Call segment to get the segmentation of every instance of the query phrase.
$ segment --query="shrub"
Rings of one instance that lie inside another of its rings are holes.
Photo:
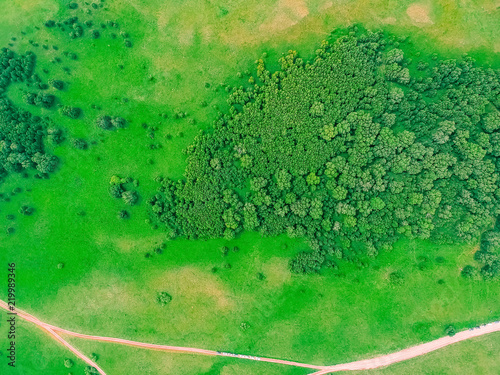
[[[34,208],[24,205],[20,207],[19,212],[24,215],[29,216],[33,214],[34,210]]]
[[[323,256],[316,252],[301,252],[291,260],[290,264],[290,268],[292,272],[301,274],[305,274],[318,273],[320,270],[325,260],[324,256]]]
[[[159,292],[157,295],[156,301],[162,306],[164,306],[169,303],[171,302],[172,298],[173,297],[166,292]]]
[[[461,276],[467,279],[470,279],[475,277],[476,275],[477,277],[477,269],[474,267],[470,265],[466,265],[462,270],[461,272]]]
[[[112,125],[116,128],[125,128],[127,124],[126,120],[120,117],[113,117],[111,121]]]
[[[62,106],[60,112],[61,110],[61,114],[72,119],[76,119],[80,116],[82,112],[80,108],[76,107],[68,106]]]
[[[78,139],[73,139],[72,142],[73,147],[74,147],[81,150],[85,150],[89,147],[88,146],[87,142],[83,139],[77,138]]]
[[[455,327],[452,325],[448,325],[445,329],[445,334],[449,336],[454,336],[456,333]]]
[[[130,216],[128,212],[129,211],[124,210],[120,210],[122,211],[119,211],[118,216],[119,219],[128,219]]]
[[[126,191],[122,193],[122,198],[126,204],[130,205],[131,206],[135,205],[137,202],[139,197],[136,191]]]
[[[74,364],[73,360],[69,359],[65,359],[64,362],[64,366],[67,368],[71,368],[75,365]]]
[[[111,120],[111,117],[109,116],[103,115],[105,116],[100,116],[96,119],[96,123],[99,128],[107,130],[112,129],[113,127]]]
[[[109,191],[110,195],[115,198],[122,198],[122,195],[124,192],[125,191],[121,184],[110,185]]]
[[[402,285],[404,282],[404,273],[403,275],[402,271],[394,271],[396,272],[392,272],[389,276],[389,280],[391,284],[398,285]]]

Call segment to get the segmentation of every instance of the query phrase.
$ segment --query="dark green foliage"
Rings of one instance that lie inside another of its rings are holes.
[[[225,257],[229,254],[229,248],[227,246],[223,246],[221,249],[222,256]]]
[[[164,306],[170,302],[171,302],[172,298],[173,297],[166,292],[159,292],[157,295],[156,301],[162,306]]]
[[[19,212],[24,215],[29,216],[31,216],[33,214],[34,210],[34,208],[24,205],[20,207]]]
[[[64,82],[60,80],[55,80],[53,79],[49,80],[49,82],[50,85],[58,90],[63,90],[64,88]]]
[[[65,359],[64,364],[65,367],[67,368],[71,368],[75,365],[74,364],[73,360],[69,359]]]
[[[80,37],[83,35],[83,29],[75,20],[75,23],[72,23],[72,30],[69,34],[69,36],[73,39]]]
[[[59,162],[59,160],[56,156],[44,154],[37,152],[31,159],[35,164],[35,168],[42,173],[48,173],[53,172],[56,168]]]
[[[116,128],[125,128],[127,124],[126,120],[120,117],[115,117],[111,119],[112,126],[113,126]]]
[[[121,128],[125,128],[127,124],[126,120],[120,117],[113,117],[105,115],[101,116],[100,116],[96,119],[96,123],[99,128],[106,130],[111,130]]]
[[[62,106],[60,110],[63,115],[72,119],[77,119],[81,114],[81,109],[77,107],[67,106]]]
[[[94,39],[98,39],[100,37],[100,33],[99,30],[95,30],[95,29],[91,31],[91,37]]]
[[[64,139],[63,133],[61,129],[55,128],[50,128],[48,129],[47,130],[47,138],[49,142],[55,145],[56,145],[62,142]]]
[[[200,134],[189,148],[185,179],[177,182],[163,180],[158,194],[149,201],[156,217],[166,228],[170,236],[182,235],[190,238],[235,237],[244,230],[255,230],[264,235],[277,235],[285,232],[291,237],[308,237],[313,253],[302,253],[290,263],[296,272],[317,272],[328,253],[350,260],[375,256],[379,251],[390,248],[399,236],[426,239],[438,238],[444,232],[453,242],[474,242],[500,211],[499,178],[500,134],[495,104],[500,93],[500,72],[477,66],[469,56],[461,60],[431,61],[428,69],[416,70],[404,56],[404,42],[400,48],[388,47],[389,37],[381,33],[354,32],[323,43],[309,63],[292,51],[280,59],[281,69],[273,73],[267,70],[263,60],[257,60],[258,85],[230,89],[228,113],[219,116],[211,130]],[[419,262],[419,268],[426,269],[432,262]]]
[[[257,279],[262,281],[266,279],[266,277],[262,272],[258,272],[260,273],[257,273]]]
[[[396,271],[389,274],[389,282],[394,285],[402,285],[404,282],[404,274],[401,272],[403,271]]]
[[[98,127],[103,129],[108,130],[112,129],[113,126],[111,122],[111,117],[109,116],[100,116],[96,119],[96,123]]]
[[[10,172],[20,172],[26,169],[35,168],[44,173],[52,171],[57,164],[57,158],[44,154],[43,141],[43,137],[47,135],[43,130],[46,125],[41,118],[37,116],[33,116],[29,113],[17,108],[6,98],[2,97],[0,100],[0,179]],[[12,79],[19,80],[27,79],[31,74],[32,67],[30,62],[27,66],[26,59],[20,59],[26,63],[17,65],[18,61],[11,52],[4,49],[0,57],[0,64],[3,66],[9,66],[0,75],[0,83],[6,87]],[[19,70],[7,76],[4,73],[9,70],[10,66],[18,66],[20,70],[24,65],[29,73]],[[33,61],[30,57],[29,61]]]
[[[110,186],[109,191],[110,195],[115,198],[121,198],[125,190],[124,189],[121,184],[118,184]]]
[[[118,218],[123,219],[127,219],[131,216],[130,215],[127,210],[121,210],[118,214]]]
[[[482,265],[480,272],[481,276],[486,280],[490,280],[496,278],[500,275],[500,257],[499,253],[500,249],[500,232],[496,231],[488,231],[482,234],[480,248],[474,255],[474,260],[475,260]],[[466,266],[462,271],[462,276],[465,269],[472,266]]]
[[[122,198],[124,202],[128,205],[132,206],[136,204],[139,198],[138,193],[135,191],[124,191],[126,192],[122,193]]]
[[[84,369],[85,375],[98,375],[99,373],[97,369],[91,366],[86,366],[85,371]]]
[[[56,99],[54,95],[48,94],[41,92],[37,93],[39,94],[30,93],[26,93],[23,98],[26,103],[32,105],[38,106],[46,109],[50,108],[54,105],[55,99]]]
[[[318,273],[320,270],[325,260],[324,256],[322,256],[316,252],[301,252],[296,255],[290,262],[290,268],[292,272],[302,274]]]
[[[461,274],[462,276],[467,279],[471,279],[475,277],[477,274],[477,269],[474,267],[470,265],[467,265],[462,269]]]
[[[455,327],[452,325],[450,325],[445,328],[445,334],[449,336],[454,336],[456,333]]]
[[[439,264],[441,264],[445,263],[446,259],[441,256],[437,256],[435,259],[435,262]]]
[[[84,139],[76,138],[77,139],[73,139],[72,142],[73,147],[74,147],[81,150],[86,150],[88,147],[88,143]]]

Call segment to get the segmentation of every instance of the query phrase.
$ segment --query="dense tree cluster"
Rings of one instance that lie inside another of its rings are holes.
[[[8,173],[21,171],[34,168],[42,174],[52,172],[57,167],[58,161],[57,157],[44,153],[43,138],[47,136],[46,125],[42,119],[27,112],[17,107],[5,96],[1,95],[11,82],[32,82],[35,63],[35,55],[31,53],[22,56],[18,56],[8,49],[2,48],[0,55],[0,179],[4,178]],[[54,99],[51,95],[36,94],[32,104],[48,107],[52,105]]]
[[[486,231],[482,236],[479,250],[474,254],[474,258],[481,266],[479,270],[475,266],[468,265],[463,268],[461,272],[462,276],[469,279],[476,279],[480,274],[482,278],[486,280],[491,280],[500,276],[500,231],[496,230]]]
[[[262,84],[234,89],[228,99],[230,110],[218,118],[211,131],[199,135],[188,149],[188,164],[183,181],[162,180],[158,193],[149,200],[152,211],[171,236],[185,236],[189,238],[234,237],[243,230],[258,230],[264,235],[287,233],[291,237],[309,237],[312,253],[300,253],[290,264],[296,272],[314,272],[332,257],[351,260],[374,256],[382,249],[388,249],[399,236],[452,242],[477,240],[484,229],[492,225],[493,218],[500,213],[499,164],[500,148],[500,71],[477,66],[473,59],[466,56],[461,60],[431,60],[425,68],[416,69],[393,37],[378,33],[353,31],[321,44],[312,62],[306,62],[293,50],[280,59],[281,70],[270,73],[262,60],[257,61],[257,76]]]
[[[53,95],[41,92],[37,93],[32,93],[28,92],[23,96],[24,100],[27,104],[38,106],[47,109],[51,108],[54,104],[55,100],[55,96]]]

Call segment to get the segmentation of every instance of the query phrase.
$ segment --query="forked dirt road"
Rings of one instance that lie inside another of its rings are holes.
[[[322,375],[340,371],[353,370],[364,370],[387,366],[392,364],[423,355],[446,346],[461,341],[486,334],[500,331],[500,322],[490,323],[471,330],[462,331],[451,337],[447,336],[430,342],[418,345],[393,353],[374,358],[347,363],[329,366],[319,366],[284,360],[222,352],[202,349],[194,348],[152,344],[137,342],[123,339],[88,335],[78,333],[66,330],[43,322],[31,315],[19,309],[11,310],[6,302],[0,300],[0,307],[9,312],[15,312],[17,316],[38,326],[69,349],[78,357],[97,370],[102,375],[107,375],[98,365],[62,338],[59,334],[64,334],[85,339],[103,342],[108,342],[155,350],[174,352],[179,352],[217,356],[225,356],[293,366],[313,369],[318,370],[310,375]]]

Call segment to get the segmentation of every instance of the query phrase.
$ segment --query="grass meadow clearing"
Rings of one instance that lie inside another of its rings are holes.
[[[46,181],[12,175],[0,187],[5,194],[21,186],[24,192],[11,195],[9,202],[0,202],[0,262],[17,264],[17,299],[19,307],[50,323],[75,331],[150,342],[196,347],[325,364],[344,362],[395,350],[441,336],[449,323],[460,329],[499,318],[499,283],[461,280],[460,269],[471,261],[475,246],[441,246],[422,241],[401,240],[392,252],[382,254],[363,270],[343,263],[339,270],[306,277],[289,274],[288,261],[294,253],[308,248],[305,242],[284,237],[264,238],[255,233],[246,233],[236,240],[170,241],[161,256],[152,251],[166,240],[164,233],[150,229],[144,201],[156,191],[155,176],[181,178],[185,167],[184,150],[200,130],[209,128],[218,111],[226,109],[226,96],[220,84],[240,85],[237,73],[253,69],[255,60],[266,51],[270,67],[290,47],[309,57],[334,28],[361,21],[368,28],[381,28],[411,36],[416,49],[456,58],[467,51],[486,63],[498,63],[500,23],[497,2],[407,1],[193,1],[105,1],[103,7],[88,15],[83,1],[76,10],[69,10],[64,2],[49,0],[5,2],[0,19],[0,45],[11,43],[17,53],[32,49],[37,55],[37,71],[43,79],[56,78],[67,82],[65,90],[55,93],[62,104],[81,106],[84,115],[76,121],[63,117],[55,110],[35,109],[65,130],[66,141],[52,150],[62,160],[59,169]],[[169,354],[140,352],[144,371],[166,367],[169,374],[232,373],[273,374],[272,365],[243,363]],[[40,358],[46,374],[58,374],[66,353],[33,327],[22,325],[23,336],[39,344],[26,347],[19,358]],[[99,24],[111,20],[119,23],[119,29],[101,29],[101,38],[93,40],[87,35],[73,41],[66,33],[42,27],[47,19],[64,19],[75,15]],[[129,208],[130,220],[119,220],[116,214],[127,206],[107,193],[112,175],[137,179],[142,204]],[[133,349],[102,345],[101,362],[111,375],[124,373],[135,364]],[[108,133],[95,127],[95,118],[102,114],[125,117],[129,122],[128,128]],[[23,108],[21,85],[10,85],[7,96]],[[163,290],[174,296],[170,304],[161,308],[155,296]],[[89,150],[77,150],[68,142],[74,137],[88,140]],[[128,32],[133,48],[124,48],[122,36],[112,39],[111,33]],[[33,216],[20,216],[17,209],[27,203],[37,210]],[[22,374],[39,374],[37,367],[27,359]],[[389,275],[397,271],[403,275],[401,286],[389,283]],[[221,246],[241,249],[222,258]],[[158,128],[153,139],[141,123]],[[75,340],[76,345],[88,351],[94,345]],[[63,50],[77,54],[77,61],[63,56]],[[11,237],[4,233],[9,225],[17,230]],[[188,114],[186,118],[174,118],[179,110]],[[7,267],[1,267],[0,277],[5,278]],[[263,281],[256,277],[260,271],[267,277]],[[5,218],[9,213],[16,216],[14,222]],[[290,370],[289,374],[301,374],[300,370]],[[425,254],[425,268],[419,266]],[[40,43],[34,48],[28,40]],[[162,148],[150,149],[151,143]]]

